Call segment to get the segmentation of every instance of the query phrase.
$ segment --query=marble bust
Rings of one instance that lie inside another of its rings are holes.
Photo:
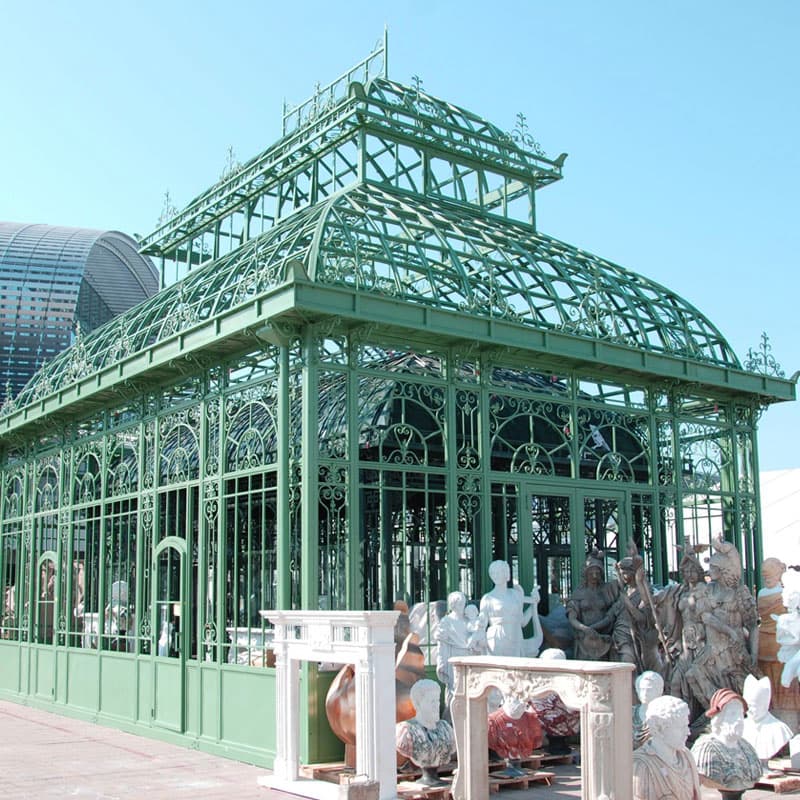
[[[744,726],[744,715],[747,705],[742,696],[730,689],[725,688],[715,691],[706,714],[711,720],[711,733],[699,737],[691,749],[703,784],[719,790],[724,797],[733,800],[742,796],[745,790],[751,788],[762,774],[762,764],[754,747],[742,737]]]
[[[487,740],[490,749],[506,760],[506,768],[497,774],[504,777],[518,777],[526,774],[519,764],[520,759],[530,756],[534,750],[541,746],[543,738],[542,726],[536,714],[528,709],[525,701],[510,695],[504,698],[501,707],[489,715],[487,727]]]
[[[450,723],[440,718],[439,704],[440,700],[440,687],[437,682],[429,679],[422,679],[413,684],[410,691],[411,701],[415,710],[415,716],[396,725],[396,748],[398,753],[422,769],[422,777],[416,782],[428,786],[440,786],[446,783],[438,778],[438,767],[448,763],[455,749],[455,738],[453,729]]]
[[[489,622],[486,631],[488,654],[501,657],[510,656],[536,655],[543,638],[543,634],[536,607],[539,600],[537,591],[530,597],[526,597],[518,583],[509,588],[510,568],[507,562],[497,559],[489,565],[489,576],[495,586],[481,598],[480,613]],[[533,622],[534,638],[526,643],[523,636],[523,629],[529,622]]]
[[[654,671],[646,670],[635,678],[635,690],[640,703],[633,708],[633,748],[637,749],[642,746],[649,736],[646,720],[646,712],[650,702],[663,695],[664,687],[664,681],[661,675]]]
[[[580,730],[580,711],[576,709],[570,709],[564,703],[556,691],[549,690],[540,694],[536,694],[528,700],[532,711],[536,713],[543,730],[547,737],[547,751],[553,755],[565,755],[571,753],[571,748],[567,741],[569,737],[576,736]],[[539,658],[546,660],[565,660],[566,656],[563,650],[556,648],[548,648],[540,653]]]
[[[689,707],[683,700],[670,696],[660,696],[648,703],[645,718],[650,735],[649,739],[633,753],[633,800],[702,800],[698,774],[692,755],[685,745],[689,730]]]
[[[748,708],[744,721],[743,736],[755,749],[762,762],[762,766],[766,770],[768,760],[778,753],[793,736],[790,727],[769,712],[772,691],[770,679],[766,676],[760,679],[748,674],[744,683],[743,696]]]

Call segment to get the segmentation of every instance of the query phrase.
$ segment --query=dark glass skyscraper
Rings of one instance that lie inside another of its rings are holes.
[[[154,294],[158,288],[158,272],[150,259],[139,254],[135,240],[121,232],[44,225],[0,222],[0,394],[5,397],[6,385],[14,395],[24,386],[40,365],[71,344],[77,322],[84,334]]]

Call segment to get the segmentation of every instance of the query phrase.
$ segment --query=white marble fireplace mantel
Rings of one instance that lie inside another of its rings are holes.
[[[354,664],[356,684],[356,772],[380,783],[380,800],[394,800],[397,795],[395,728],[395,653],[394,630],[399,611],[276,611],[266,610],[258,612],[274,626],[273,648],[275,655],[276,681],[276,753],[273,775],[260,779],[258,783],[309,798],[339,798],[339,785],[299,777],[299,770],[299,668],[302,661]]]
[[[555,690],[567,706],[581,709],[581,742],[582,800],[632,800],[632,664],[573,660],[547,660],[527,658],[496,658],[489,656],[452,658],[455,685],[451,709],[456,736],[459,767],[453,789],[454,800],[485,800],[489,797],[487,727],[487,695],[494,686],[503,693],[526,699],[543,692]]]

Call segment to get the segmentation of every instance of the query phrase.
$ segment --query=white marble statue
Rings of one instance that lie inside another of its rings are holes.
[[[482,597],[480,605],[480,614],[489,621],[486,633],[489,654],[500,657],[511,656],[533,656],[537,654],[543,638],[543,634],[537,611],[539,599],[538,587],[535,587],[531,596],[527,598],[518,583],[509,588],[510,568],[506,561],[496,560],[489,565],[489,575],[495,587]],[[523,636],[523,627],[532,621],[534,629],[534,636],[526,641]]]
[[[449,662],[450,657],[465,656],[470,654],[470,633],[465,615],[466,597],[461,591],[456,591],[449,594],[447,600],[448,613],[440,620],[435,633],[435,640],[438,644],[436,672],[438,678],[446,688],[448,695],[452,692],[453,684],[453,669]]]
[[[744,791],[752,787],[762,774],[762,764],[754,747],[742,737],[746,704],[742,696],[730,689],[724,688],[716,691],[712,697],[710,707],[705,713],[711,720],[711,733],[699,737],[691,749],[703,784],[719,790],[723,796],[732,800],[741,796]]]
[[[783,663],[780,682],[782,686],[788,688],[794,679],[800,676],[800,573],[793,571],[787,571],[783,576],[784,587],[782,591],[782,599],[788,613],[772,616],[776,623],[776,640],[780,647],[778,651],[778,660]]]
[[[654,671],[646,670],[635,678],[635,690],[640,703],[633,707],[633,748],[637,749],[642,746],[649,737],[646,719],[647,708],[652,701],[664,694],[664,681],[661,675]]]
[[[415,716],[396,725],[396,748],[398,753],[422,769],[422,777],[416,782],[428,786],[439,786],[445,783],[438,778],[437,768],[448,763],[456,749],[454,732],[450,723],[440,718],[440,687],[437,682],[429,679],[422,679],[413,684],[410,691],[411,701],[415,709]]]
[[[702,800],[697,769],[691,754],[685,745],[689,730],[689,707],[683,700],[669,696],[661,696],[648,703],[645,720],[651,737],[633,753],[633,800]]]
[[[770,679],[766,676],[759,679],[752,675],[747,675],[744,684],[743,697],[747,704],[747,713],[744,719],[743,738],[753,746],[762,762],[762,767],[766,773],[767,761],[774,756],[789,742],[793,735],[790,727],[769,712],[772,690]]]

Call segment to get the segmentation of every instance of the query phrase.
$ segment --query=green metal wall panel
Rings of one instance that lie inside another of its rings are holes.
[[[137,703],[137,675],[136,662],[132,659],[104,652],[99,658],[100,666],[100,712],[106,715],[118,717],[131,722],[136,721]]]
[[[156,658],[153,662],[153,724],[177,732],[183,732],[185,727],[184,700],[185,670],[180,662],[175,663]]]
[[[150,659],[136,659],[136,665],[138,684],[137,711],[137,723],[147,726],[152,726],[153,722],[153,696],[154,676],[152,662]]]
[[[67,695],[66,702],[70,707],[96,713],[99,709],[100,662],[96,651],[71,649],[70,648],[65,672],[67,681]]]
[[[62,704],[68,703],[68,680],[69,654],[67,650],[59,648],[56,652],[56,682],[55,701]]]
[[[201,709],[198,695],[200,686],[201,677],[196,662],[186,664],[185,670],[185,732],[190,736],[200,736]]]
[[[35,647],[33,651],[33,659],[32,663],[34,687],[33,693],[36,697],[50,701],[54,700],[55,696],[56,666],[56,655],[54,650]]]
[[[199,672],[199,696],[200,736],[215,741],[220,740],[220,670],[215,666],[208,668],[201,665]]]
[[[20,692],[20,662],[22,651],[18,644],[4,641],[0,641],[0,691],[16,694]]]
[[[275,746],[274,725],[270,723],[274,718],[274,674],[264,670],[256,671],[232,666],[221,668],[220,675],[219,707],[221,738],[223,742],[267,752],[274,756]]]

